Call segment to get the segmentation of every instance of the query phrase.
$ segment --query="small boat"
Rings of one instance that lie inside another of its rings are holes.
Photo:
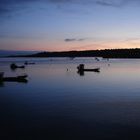
[[[32,62],[25,61],[25,63],[23,64],[28,65],[34,65],[36,63]]]
[[[28,82],[26,78],[29,76],[27,75],[20,75],[22,76],[12,77],[5,77],[1,78],[1,81],[5,82],[3,81],[12,82],[24,82],[24,83]]]
[[[17,76],[17,79],[24,79],[28,77],[28,75],[24,74],[26,75]]]
[[[85,72],[83,71],[92,72],[100,72],[100,68],[89,69],[85,69],[84,66],[84,64],[80,64],[77,68],[79,73],[80,72]]]
[[[4,75],[4,72],[0,72],[0,79],[2,79]]]
[[[12,70],[13,68],[13,70],[18,68],[22,68],[22,69],[26,67],[24,66],[18,66],[14,63],[13,62],[10,66]]]
[[[4,76],[4,72],[0,72],[0,77],[3,77]]]
[[[93,69],[86,69],[82,70],[84,71],[93,72],[91,71],[96,72],[100,72],[100,68],[95,68]]]

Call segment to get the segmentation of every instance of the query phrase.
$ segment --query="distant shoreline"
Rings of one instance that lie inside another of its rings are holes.
[[[111,58],[119,58],[117,59],[122,58],[140,58],[140,49],[136,48],[137,49],[113,49],[97,50],[93,50],[77,51],[70,51],[54,52],[43,52],[27,55],[12,55],[7,57],[32,57],[39,58],[56,57],[70,57],[71,59],[77,57],[94,57]]]

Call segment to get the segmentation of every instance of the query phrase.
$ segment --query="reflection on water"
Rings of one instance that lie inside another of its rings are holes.
[[[4,87],[4,82],[2,81],[0,81],[0,87]]]
[[[84,73],[86,72],[82,71],[77,71],[77,72],[80,76],[84,76]]]
[[[4,71],[6,76],[15,76],[27,73],[29,82],[25,84],[13,82],[8,82],[0,83],[0,112],[1,110],[0,120],[1,136],[8,139],[25,139],[27,140],[42,139],[95,139],[99,140],[110,139],[139,139],[140,137],[139,130],[140,132],[140,60],[133,59],[133,60],[126,59],[118,60],[113,59],[108,61],[104,60],[97,61],[93,58],[76,58],[72,60],[66,58],[36,59],[32,59],[31,62],[35,62],[35,65],[29,65],[24,69],[18,69],[14,72],[10,70],[10,64],[14,62],[20,65],[29,60],[28,58],[22,59],[9,58],[7,59],[0,59],[0,71]],[[77,74],[77,66],[83,62],[88,69],[93,68],[100,67],[101,71],[100,73],[90,72],[85,72],[83,77]]]

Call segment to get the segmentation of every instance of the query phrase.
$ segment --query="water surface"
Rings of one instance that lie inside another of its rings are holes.
[[[0,71],[4,71],[6,76],[15,76],[27,73],[28,75],[28,83],[15,83],[5,82],[0,84],[0,109],[1,113],[0,118],[1,137],[11,139],[13,138],[18,140],[51,139],[124,139],[139,139],[140,137],[139,130],[140,132],[140,59],[112,59],[108,61],[100,58],[100,61],[97,61],[93,58],[76,58],[72,60],[69,58],[36,58],[32,59],[28,58],[0,58]],[[82,76],[78,74],[76,68],[80,63],[84,63],[86,68],[95,68],[100,67],[100,73],[90,72],[85,72]],[[9,66],[12,62],[16,62],[18,65],[22,65],[26,60],[37,63],[34,65],[29,65],[24,69],[20,69],[12,71]]]

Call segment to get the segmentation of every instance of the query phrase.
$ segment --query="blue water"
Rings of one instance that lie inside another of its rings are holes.
[[[0,58],[0,72],[4,71],[6,76],[17,76],[25,73],[28,74],[28,83],[4,82],[0,84],[0,137],[7,139],[27,140],[42,139],[40,140],[53,139],[104,139],[140,139],[139,130],[140,132],[140,59],[111,59],[108,61],[101,58],[99,62],[92,58],[76,58],[72,60],[68,58],[33,58],[35,59],[27,58]],[[100,73],[90,72],[85,72],[82,76],[77,73],[77,67],[80,63],[84,63],[86,68],[95,68],[100,67]],[[34,65],[29,65],[24,69],[20,69],[12,71],[9,66],[12,62],[22,65],[26,60],[37,63]]]

